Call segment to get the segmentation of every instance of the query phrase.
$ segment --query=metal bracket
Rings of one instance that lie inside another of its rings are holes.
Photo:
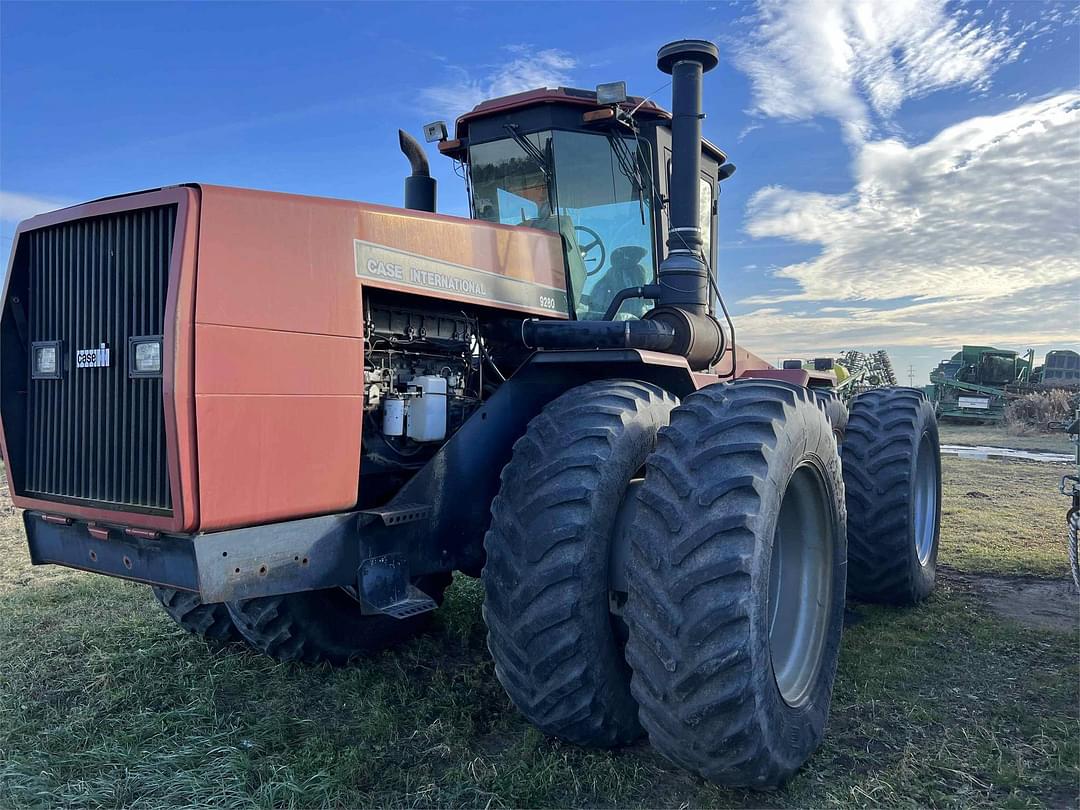
[[[423,520],[429,518],[432,510],[430,506],[418,503],[397,504],[393,507],[386,507],[364,510],[359,512],[361,522],[369,522],[373,519],[380,521],[384,526],[393,526]]]
[[[433,610],[438,606],[435,601],[409,581],[408,563],[405,557],[399,554],[387,554],[363,560],[358,570],[357,581],[361,605],[365,613],[385,614],[397,619],[403,619]]]

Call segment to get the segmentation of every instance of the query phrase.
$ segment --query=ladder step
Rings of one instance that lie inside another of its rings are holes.
[[[429,596],[414,586],[410,585],[408,598],[382,608],[383,613],[397,619],[403,619],[433,610],[437,607],[436,602]]]

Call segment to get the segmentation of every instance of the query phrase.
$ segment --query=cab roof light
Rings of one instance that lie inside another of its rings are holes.
[[[598,104],[607,105],[613,105],[627,102],[626,81],[617,81],[606,83],[596,85],[596,98]]]

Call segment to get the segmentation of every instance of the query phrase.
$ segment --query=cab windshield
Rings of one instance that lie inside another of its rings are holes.
[[[553,130],[474,145],[470,149],[470,168],[475,218],[508,225],[523,225],[562,234],[569,271],[569,295],[579,319],[601,319],[617,291],[654,281],[650,165],[646,144],[599,134]],[[616,319],[638,318],[648,307],[643,300],[624,301]]]

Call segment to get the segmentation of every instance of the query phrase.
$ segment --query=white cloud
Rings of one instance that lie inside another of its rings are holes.
[[[920,97],[939,89],[960,86],[984,89],[995,68],[1018,57],[1021,48],[1002,20],[979,22],[974,14],[967,22],[948,12],[945,0],[801,0],[760,0],[752,34],[735,49],[735,62],[751,79],[756,114],[799,121],[821,115],[841,120],[847,138],[855,143],[867,137],[878,123],[887,123],[906,99]]]
[[[15,223],[40,213],[51,211],[71,205],[70,202],[62,201],[14,192],[0,190],[0,221]]]
[[[472,71],[458,66],[448,66],[449,78],[445,83],[423,89],[420,94],[432,114],[443,115],[452,119],[470,110],[481,101],[543,87],[554,87],[570,84],[570,72],[577,64],[577,60],[565,52],[555,49],[536,49],[529,45],[512,45],[504,48],[509,57],[502,63],[484,65]]]
[[[1069,92],[997,115],[974,118],[946,129],[929,142],[912,148],[892,139],[862,145],[855,160],[856,186],[848,195],[828,195],[768,186],[755,194],[748,205],[747,231],[754,237],[776,237],[822,245],[821,256],[783,269],[777,275],[796,281],[801,289],[786,300],[926,298],[979,298],[1009,294],[1075,277],[1080,273],[1080,233],[1077,218],[1080,195],[1080,93]]]
[[[892,138],[856,147],[854,188],[848,194],[830,195],[770,187],[757,191],[748,205],[747,231],[754,237],[773,237],[821,246],[818,257],[782,268],[774,275],[795,285],[797,290],[743,300],[742,306],[759,308],[740,317],[742,334],[758,335],[779,347],[783,336],[814,334],[833,344],[864,345],[868,343],[948,345],[983,340],[1001,344],[1077,342],[1080,308],[1080,92],[1068,92],[992,116],[976,117],[948,128],[926,143],[910,147]],[[805,306],[808,301],[847,302],[837,313]],[[795,305],[810,311],[799,317],[792,310]]]

